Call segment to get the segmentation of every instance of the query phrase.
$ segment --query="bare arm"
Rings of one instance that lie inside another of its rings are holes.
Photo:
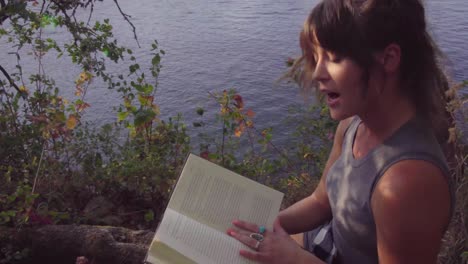
[[[331,218],[331,210],[326,189],[326,176],[330,168],[340,155],[341,151],[344,134],[350,123],[351,117],[340,122],[336,130],[332,149],[323,172],[321,179],[316,189],[312,194],[280,212],[278,217],[281,224],[286,231],[290,234],[294,234],[307,231],[319,226]]]
[[[450,208],[450,195],[447,183],[442,173],[437,167],[430,163],[418,160],[406,160],[393,165],[384,175],[377,185],[371,200],[371,204],[376,225],[379,262],[383,264],[418,263],[436,263],[442,237],[449,220]]]

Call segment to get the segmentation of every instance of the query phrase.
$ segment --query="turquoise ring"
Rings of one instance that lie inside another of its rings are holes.
[[[266,227],[264,226],[260,226],[259,229],[259,233],[261,234],[265,233],[266,229]]]

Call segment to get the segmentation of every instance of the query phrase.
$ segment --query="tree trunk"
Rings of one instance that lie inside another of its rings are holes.
[[[49,264],[54,263],[75,263],[78,256],[82,256],[86,257],[90,263],[96,264],[113,263],[126,263],[130,264],[143,263],[149,246],[155,233],[148,231],[137,231],[119,227],[97,226],[75,225],[49,225],[38,227],[24,229],[18,233],[14,233],[14,229],[8,228],[0,228],[0,244],[11,243],[21,247],[29,248],[31,252],[30,256],[32,261],[27,263],[45,263]]]

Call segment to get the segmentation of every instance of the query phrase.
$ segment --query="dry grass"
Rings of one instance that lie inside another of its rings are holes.
[[[456,201],[455,210],[452,221],[444,238],[441,252],[439,256],[439,263],[448,264],[464,264],[468,263],[468,256],[463,256],[464,251],[468,253],[468,176],[468,170],[466,170],[466,164],[468,156],[465,154],[459,161],[458,165],[453,175],[454,177],[454,184],[456,192]],[[466,147],[463,149],[466,154]]]
[[[452,220],[447,232],[444,237],[442,247],[439,256],[438,263],[447,264],[468,264],[468,171],[467,167],[468,161],[468,143],[466,139],[468,131],[465,131],[468,118],[466,111],[468,108],[466,102],[459,98],[453,98],[449,103],[448,110],[452,113],[459,126],[454,125],[452,132],[452,143],[455,147],[452,155],[451,162],[452,175],[456,198],[455,208]],[[468,83],[464,82],[465,83],[453,88],[458,90],[462,87],[467,85]],[[455,112],[458,112],[458,118],[455,117]],[[458,136],[454,136],[456,131],[458,131]]]

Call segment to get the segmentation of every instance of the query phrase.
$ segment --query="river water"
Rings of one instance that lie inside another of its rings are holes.
[[[160,47],[167,52],[162,61],[163,65],[156,98],[161,108],[162,115],[167,117],[181,112],[189,125],[197,118],[194,110],[198,107],[203,107],[212,114],[218,107],[214,101],[209,98],[208,93],[235,87],[243,97],[247,108],[252,108],[256,115],[255,122],[260,127],[272,127],[276,140],[282,144],[287,144],[291,131],[291,127],[285,127],[283,122],[290,104],[302,104],[305,100],[295,85],[275,82],[286,70],[286,59],[299,55],[298,35],[304,20],[310,10],[317,1],[313,0],[140,0],[133,1],[120,1],[122,9],[132,17],[142,48],[138,50],[130,27],[122,18],[112,0],[98,3],[93,15],[93,19],[109,18],[114,26],[115,36],[124,44],[133,49],[143,68],[148,67],[151,56],[148,48],[154,39],[158,40]],[[449,59],[452,76],[457,81],[468,80],[468,51],[465,46],[468,41],[468,2],[464,0],[426,0],[426,10],[431,33]],[[84,118],[88,121],[97,125],[114,122],[117,118],[113,107],[118,106],[121,101],[116,91],[107,89],[102,82],[96,81],[90,88],[86,99],[91,106]],[[68,58],[57,59],[52,55],[47,55],[43,62],[48,73],[56,80],[59,87],[70,87],[62,92],[69,97],[73,96],[73,82],[81,70],[70,63]],[[45,29],[44,35],[64,41],[68,38],[65,31],[50,27]],[[2,52],[0,63],[10,69],[14,68],[14,56]],[[24,52],[22,62],[26,71],[36,69],[37,63]],[[126,71],[127,66],[117,65],[109,65],[110,70],[117,73]],[[1,39],[0,48],[4,50],[13,50]],[[466,89],[462,93],[468,93]]]

